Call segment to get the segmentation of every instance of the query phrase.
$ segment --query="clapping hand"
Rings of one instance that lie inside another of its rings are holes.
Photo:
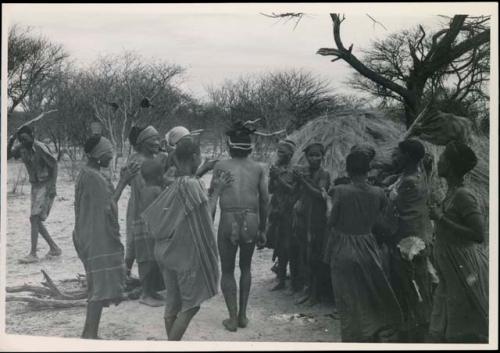
[[[120,169],[120,178],[127,182],[135,176],[140,170],[140,165],[136,162],[131,162],[130,164]]]
[[[220,160],[216,159],[210,159],[206,158],[203,163],[201,167],[203,170],[207,171],[214,170],[212,169],[216,166],[214,165]]]
[[[431,204],[433,205],[429,205],[429,215],[431,219],[435,221],[439,221],[443,216],[443,212],[441,208],[436,204]]]

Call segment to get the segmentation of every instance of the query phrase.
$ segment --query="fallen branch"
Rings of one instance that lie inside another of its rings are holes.
[[[41,309],[56,309],[67,308],[84,307],[88,304],[86,300],[66,300],[46,299],[42,299],[33,297],[25,296],[12,296],[8,295],[6,298],[6,302],[26,302],[34,308]]]
[[[39,286],[34,286],[25,284],[20,286],[16,286],[6,287],[6,292],[9,293],[30,292],[40,295],[50,296],[51,295],[51,291],[47,288]]]
[[[50,290],[52,295],[55,299],[68,300],[82,299],[82,294],[78,294],[76,297],[60,291],[48,274],[43,270],[41,270],[46,282],[42,282],[42,284]],[[85,297],[83,297],[84,299],[87,295],[85,292]]]

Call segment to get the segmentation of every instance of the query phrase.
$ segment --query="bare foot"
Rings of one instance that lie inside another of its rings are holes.
[[[296,306],[297,305],[302,304],[308,300],[309,298],[309,294],[305,294],[301,296],[295,301]]]
[[[165,300],[165,296],[158,292],[152,292],[151,295],[152,298],[158,300],[163,301]]]
[[[25,264],[34,263],[39,261],[39,259],[36,255],[30,254],[26,256],[25,257],[18,260],[20,262],[18,263]]]
[[[47,258],[56,257],[61,256],[62,252],[63,251],[59,248],[54,248],[56,249],[50,249],[48,253],[44,256]]]
[[[318,304],[319,302],[318,300],[311,297],[311,298],[308,299],[306,304],[308,305],[306,306],[312,307]]]
[[[159,307],[164,305],[164,302],[162,301],[149,296],[148,297],[142,296],[139,301],[142,304],[153,307]]]
[[[224,326],[228,331],[232,332],[236,332],[237,330],[237,324],[236,320],[232,319],[228,318],[230,319],[226,319],[222,322]]]
[[[273,291],[281,290],[285,289],[285,283],[281,282],[280,282],[270,290]]]
[[[246,328],[248,324],[249,321],[247,317],[245,316],[244,318],[243,316],[238,318],[238,326],[241,328]]]

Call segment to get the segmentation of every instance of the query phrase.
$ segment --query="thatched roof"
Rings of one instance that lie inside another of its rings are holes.
[[[391,152],[403,138],[405,131],[404,126],[385,117],[380,111],[348,111],[320,117],[309,122],[289,137],[297,144],[297,151],[292,161],[294,163],[305,163],[305,157],[302,151],[309,143],[318,142],[324,144],[326,150],[324,166],[331,175],[332,179],[345,175],[345,158],[354,144],[367,144],[373,146],[377,152],[374,162],[389,162]],[[467,183],[475,193],[479,195],[487,216],[489,208],[489,139],[483,136],[479,137],[473,135],[471,139],[471,146],[478,156],[478,164],[467,178]],[[437,162],[444,147],[438,146],[422,141],[434,158],[434,171],[437,171]],[[445,183],[434,175],[433,179],[434,191],[439,200],[444,196]]]

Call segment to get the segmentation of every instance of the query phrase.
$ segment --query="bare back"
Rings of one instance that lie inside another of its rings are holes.
[[[222,211],[229,209],[246,209],[259,210],[259,202],[263,191],[267,194],[267,189],[261,190],[265,185],[265,176],[263,168],[259,163],[247,158],[232,158],[234,159],[224,160],[217,163],[214,169],[214,174],[220,170],[231,173],[234,179],[232,183],[224,189],[220,196],[220,206]]]

